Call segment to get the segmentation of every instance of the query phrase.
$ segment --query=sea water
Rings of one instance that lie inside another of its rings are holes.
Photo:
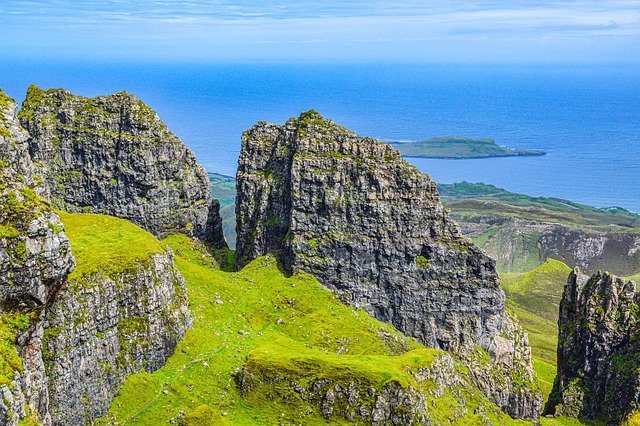
[[[539,149],[547,152],[547,156],[458,160],[406,159],[440,183],[466,181],[490,183],[510,191],[537,196],[557,197],[595,206],[618,206],[640,212],[640,68],[621,65],[494,65],[267,64],[176,64],[68,63],[62,62],[30,63],[12,61],[2,64],[1,88],[20,102],[31,83],[44,88],[63,87],[78,95],[93,96],[125,90],[136,95],[158,112],[169,128],[191,148],[208,171],[229,175],[235,174],[242,132],[260,120],[281,123],[305,110],[313,109],[361,135],[390,140],[416,140],[443,135],[494,138],[499,145],[515,148]]]

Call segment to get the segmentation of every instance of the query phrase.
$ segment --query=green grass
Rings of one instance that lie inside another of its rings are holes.
[[[212,190],[212,196],[220,201],[220,214],[222,221],[223,232],[230,249],[235,249],[236,243],[236,222],[235,209],[236,189],[235,184],[236,182],[234,177],[227,176],[214,173],[209,173],[209,178]]]
[[[218,199],[222,207],[228,206],[235,203],[236,192],[235,181],[234,177],[227,176],[214,173],[208,173],[209,179],[212,189],[212,197]]]
[[[16,312],[3,312],[0,316],[0,386],[5,385],[12,389],[12,382],[17,372],[22,372],[22,360],[19,356],[15,348],[16,340],[15,342],[16,333],[27,328],[29,324],[31,314],[27,314]]]
[[[274,257],[270,255],[257,259],[235,274],[219,271],[212,262],[204,266],[202,253],[182,234],[164,240],[176,253],[176,264],[187,281],[194,328],[188,331],[165,366],[152,374],[142,373],[129,378],[111,407],[110,418],[116,424],[165,424],[171,419],[183,415],[182,425],[226,424],[344,424],[346,420],[333,416],[326,423],[319,413],[319,409],[296,397],[291,382],[303,385],[322,377],[344,385],[357,378],[364,384],[378,389],[390,383],[433,389],[434,384],[428,380],[420,384],[407,372],[407,368],[428,367],[440,351],[425,348],[397,332],[390,326],[372,319],[366,312],[343,305],[312,276],[302,273],[286,278],[279,268]],[[467,415],[459,418],[462,425],[479,421],[473,410],[482,402],[494,424],[516,424],[482,396],[477,389],[468,386],[463,389],[449,389],[439,398],[429,396],[434,417],[443,423],[463,409],[451,393],[460,391],[467,401]],[[234,375],[243,367],[257,377],[254,391],[242,393],[236,385]],[[458,364],[462,377],[466,374],[465,368]],[[287,379],[273,381],[274,376]]]
[[[571,270],[568,266],[561,262],[553,259],[548,259],[547,261],[530,272],[522,273],[507,273],[501,274],[501,285],[511,300],[529,311],[549,320],[557,321],[560,301],[564,287]]]
[[[111,274],[126,271],[136,267],[140,261],[149,259],[153,254],[166,252],[165,246],[155,236],[126,220],[104,215],[94,214],[73,214],[57,211],[65,227],[66,233],[70,241],[72,252],[76,257],[83,259],[69,276],[70,280],[101,271],[107,271]]]
[[[391,142],[392,146],[400,151],[402,156],[413,157],[438,158],[451,158],[455,159],[468,158],[483,158],[494,157],[544,155],[543,151],[536,150],[516,149],[507,148],[497,145],[493,139],[485,138],[454,137],[446,136],[441,136],[419,141],[407,142]]]

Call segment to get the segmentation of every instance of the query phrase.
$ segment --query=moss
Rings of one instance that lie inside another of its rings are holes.
[[[424,255],[420,255],[416,260],[416,264],[417,268],[423,269],[427,269],[429,266],[429,259],[425,256]]]
[[[12,382],[17,372],[22,372],[22,361],[17,352],[15,347],[16,343],[16,333],[27,328],[31,320],[31,314],[27,314],[16,312],[5,312],[0,315],[0,386],[8,386],[11,390],[13,387]]]
[[[128,221],[110,216],[94,214],[72,214],[64,212],[58,212],[70,241],[71,248],[77,263],[75,270],[70,274],[69,279],[74,280],[102,271],[108,271],[113,274],[137,269],[140,262],[150,259],[153,254],[166,252],[164,244],[160,243],[155,236]]]

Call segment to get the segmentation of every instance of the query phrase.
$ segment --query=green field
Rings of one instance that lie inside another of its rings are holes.
[[[403,142],[395,141],[388,142],[395,148],[399,150],[402,156],[409,157],[439,158],[454,159],[499,157],[522,156],[540,156],[546,154],[542,151],[537,150],[515,149],[506,148],[496,144],[494,139],[484,138],[476,138],[449,136],[442,136],[418,141]]]

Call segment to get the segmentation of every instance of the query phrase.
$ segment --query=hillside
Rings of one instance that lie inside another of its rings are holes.
[[[439,425],[455,421],[475,423],[486,415],[494,424],[520,424],[504,415],[470,383],[463,367],[455,361],[448,367],[438,364],[452,358],[441,351],[425,348],[363,312],[345,306],[311,276],[303,273],[288,278],[283,275],[272,255],[259,258],[237,273],[221,272],[214,260],[185,237],[176,235],[163,240],[176,252],[176,264],[186,279],[195,327],[188,332],[165,367],[152,374],[143,373],[130,377],[112,406],[110,420],[117,423],[163,424],[173,420],[183,425],[228,424],[311,424],[316,423],[349,424],[343,412],[349,405],[344,395],[326,389],[326,383],[358,396],[358,403],[369,407],[373,400],[363,396],[363,390],[371,388],[379,392],[389,386],[430,390],[424,393],[428,416]],[[443,369],[440,378],[421,380],[414,374],[421,371],[430,378],[430,368]]]
[[[640,251],[636,250],[640,243],[640,215],[618,207],[597,208],[555,198],[535,197],[512,193],[487,184],[462,182],[457,184],[439,186],[443,204],[451,209],[451,214],[460,226],[463,233],[471,238],[496,260],[499,272],[524,272],[532,270],[549,258],[560,260],[571,267],[577,266],[590,274],[599,270],[609,270],[621,275],[633,275],[640,272]]]
[[[545,152],[538,150],[516,149],[512,149],[500,146],[495,143],[494,139],[444,136],[422,140],[405,142],[397,141],[391,141],[389,142],[394,148],[399,150],[402,156],[407,157],[439,158],[452,159],[484,158],[497,157],[524,156],[538,156],[545,155]]]

